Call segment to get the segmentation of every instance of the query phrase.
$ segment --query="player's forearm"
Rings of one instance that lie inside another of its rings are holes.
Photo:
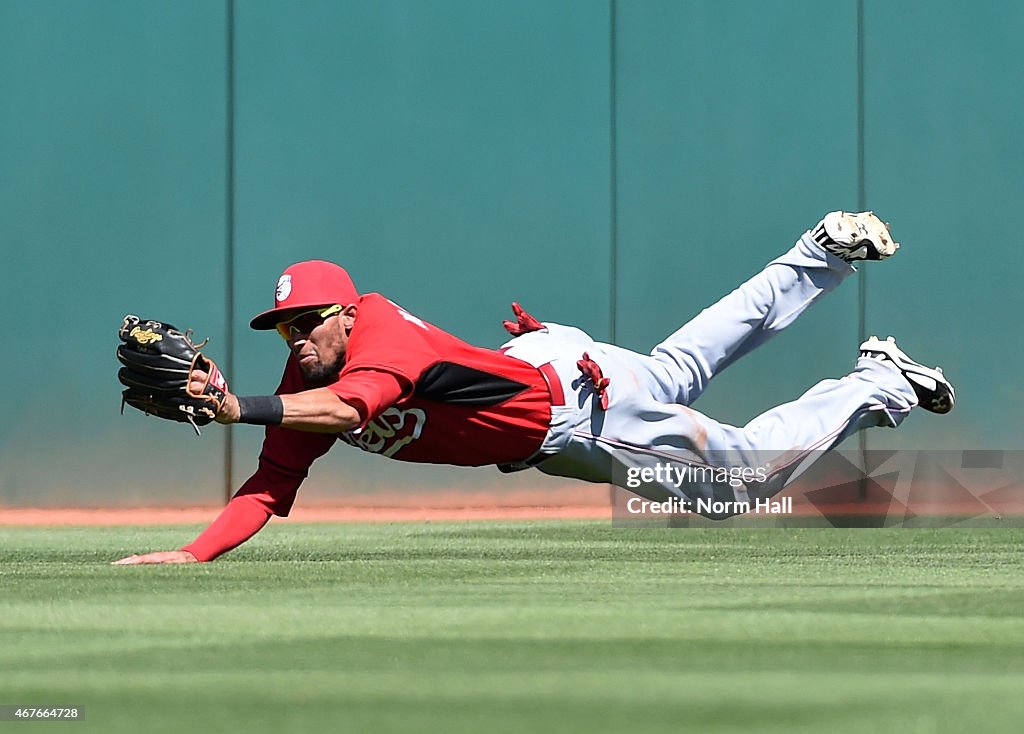
[[[260,425],[279,425],[289,428],[310,432],[338,433],[354,429],[362,422],[357,409],[326,388],[320,388],[292,394],[254,398],[239,398],[232,394],[228,395],[216,421],[223,423],[252,423]]]
[[[312,432],[343,432],[351,430],[359,426],[361,419],[356,408],[340,399],[335,393],[325,388],[320,388],[281,396],[284,408],[284,413],[281,426]]]
[[[243,543],[257,533],[267,522],[272,514],[270,510],[253,496],[239,496],[231,500],[214,522],[191,543],[180,549],[190,553],[199,561],[203,562],[212,560]]]

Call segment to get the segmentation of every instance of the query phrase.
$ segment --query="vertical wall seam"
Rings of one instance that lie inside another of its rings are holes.
[[[858,211],[867,210],[866,189],[865,150],[865,16],[864,0],[856,0],[856,97],[857,113],[856,146],[857,203]],[[866,339],[867,268],[860,267],[858,279],[858,345]],[[858,443],[861,465],[867,472],[868,431],[859,431],[858,436]],[[863,499],[867,497],[866,479],[862,479],[859,493]]]
[[[235,185],[234,167],[235,123],[234,115],[235,99],[235,62],[234,33],[235,11],[234,0],[226,0],[226,65],[225,158],[225,288],[225,371],[229,377],[235,374],[235,342],[234,338],[235,324],[234,307],[235,303],[234,281],[235,277],[234,226],[235,207],[234,203]],[[224,447],[224,503],[228,502],[233,493],[233,426],[227,424]]]
[[[610,173],[609,208],[610,245],[609,262],[609,341],[613,344],[617,342],[618,239],[617,196],[617,76],[616,31],[617,13],[616,0],[609,0],[609,159]]]
[[[856,147],[857,165],[857,200],[858,212],[867,210],[865,159],[865,81],[864,76],[865,55],[864,0],[857,0],[856,8],[857,18],[856,96],[857,112]],[[859,279],[858,306],[858,336],[862,342],[866,337],[866,309],[867,287],[866,282],[867,270],[861,267]]]
[[[617,156],[617,36],[616,32],[617,18],[616,0],[609,0],[609,153],[609,342],[615,344],[617,340],[617,328],[618,304],[617,300],[618,282],[617,274],[618,264],[618,252],[617,179],[618,175]],[[615,486],[610,484],[608,497],[610,506],[615,507]]]

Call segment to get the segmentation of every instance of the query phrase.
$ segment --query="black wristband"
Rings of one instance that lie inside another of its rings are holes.
[[[279,395],[265,396],[237,397],[240,413],[239,422],[256,425],[281,425],[283,418],[283,402]]]

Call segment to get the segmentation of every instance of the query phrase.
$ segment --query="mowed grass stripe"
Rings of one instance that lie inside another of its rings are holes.
[[[90,704],[90,716],[76,731],[203,730],[301,731],[1016,731],[1024,706],[1017,692],[1024,683],[1024,579],[1018,563],[1024,539],[1020,531],[621,530],[599,523],[509,523],[322,525],[275,524],[248,545],[214,564],[173,567],[111,567],[107,562],[128,552],[174,547],[191,538],[195,528],[0,528],[0,703],[52,700]]]

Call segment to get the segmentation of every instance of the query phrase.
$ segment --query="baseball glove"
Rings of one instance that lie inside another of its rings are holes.
[[[222,406],[228,389],[226,381],[214,362],[199,351],[209,340],[196,344],[191,339],[191,329],[183,333],[168,323],[141,319],[134,315],[126,315],[118,333],[122,343],[117,349],[117,358],[124,366],[118,371],[118,379],[127,389],[122,392],[122,413],[125,403],[143,412],[163,419],[190,423],[198,435],[200,427],[213,422]],[[197,369],[207,374],[201,390],[195,391],[191,388],[192,376]]]

